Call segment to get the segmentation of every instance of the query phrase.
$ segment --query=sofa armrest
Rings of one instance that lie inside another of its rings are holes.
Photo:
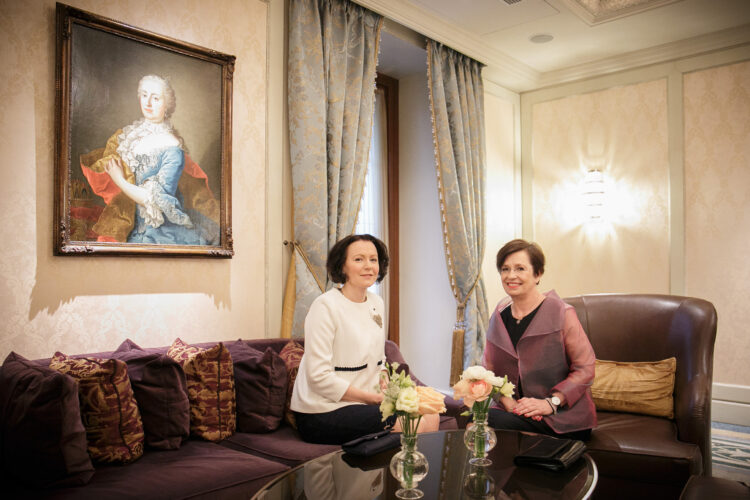
[[[711,377],[702,374],[697,376],[682,388],[676,387],[675,400],[675,413],[674,420],[677,427],[678,440],[697,444],[703,452],[711,449],[710,433],[711,411]],[[708,458],[704,457],[704,474],[710,476],[712,464],[710,454]],[[685,391],[690,397],[680,397],[677,392]]]

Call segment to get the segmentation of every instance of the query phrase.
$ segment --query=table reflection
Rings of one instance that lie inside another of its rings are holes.
[[[526,446],[527,434],[510,431],[497,431],[498,444],[489,454],[493,464],[483,467],[470,464],[468,451],[463,441],[463,430],[423,434],[419,435],[419,448],[426,456],[430,465],[430,473],[418,484],[426,499],[446,500],[463,499],[491,499],[506,500],[537,499],[574,500],[586,498],[593,492],[597,479],[596,465],[587,455],[564,471],[557,472],[513,465],[513,458]],[[279,477],[253,498],[267,500],[335,500],[352,499],[356,500],[393,499],[400,485],[388,469],[391,458],[399,449],[392,449],[372,457],[359,457],[336,452],[316,459]]]
[[[304,492],[307,499],[324,500],[373,500],[383,493],[385,467],[368,470],[364,470],[357,468],[352,468],[342,460],[342,453],[327,455],[305,465],[304,472]]]
[[[463,488],[464,498],[474,500],[484,500],[495,499],[495,480],[488,472],[485,466],[480,466],[469,464],[469,469],[466,474],[463,483]]]

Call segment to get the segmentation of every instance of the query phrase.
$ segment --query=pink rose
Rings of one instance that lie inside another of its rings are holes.
[[[483,380],[471,380],[461,379],[458,383],[453,386],[454,394],[454,399],[462,399],[467,407],[473,407],[475,401],[481,402],[486,400],[493,390],[493,386],[489,383]]]
[[[492,392],[493,388],[492,384],[488,383],[487,381],[481,380],[471,381],[470,386],[471,397],[476,401],[480,402],[486,400]]]

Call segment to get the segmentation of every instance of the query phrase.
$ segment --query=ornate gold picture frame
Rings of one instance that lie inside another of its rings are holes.
[[[231,157],[232,83],[235,57],[173,39],[58,3],[56,9],[56,122],[54,248],[56,255],[134,255],[232,257],[233,251],[231,220]]]

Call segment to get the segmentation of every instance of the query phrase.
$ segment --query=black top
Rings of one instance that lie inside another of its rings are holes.
[[[534,310],[519,320],[515,319],[512,315],[510,305],[501,311],[501,317],[515,349],[517,347],[518,342],[525,332],[532,319],[538,311],[543,301]]]
[[[512,316],[511,307],[509,306],[502,310],[500,314],[514,348],[517,349],[517,345],[535,315],[544,301],[541,302],[534,310],[519,320],[518,320]],[[520,377],[520,373],[519,376],[518,386],[516,390],[519,398],[523,396]]]

